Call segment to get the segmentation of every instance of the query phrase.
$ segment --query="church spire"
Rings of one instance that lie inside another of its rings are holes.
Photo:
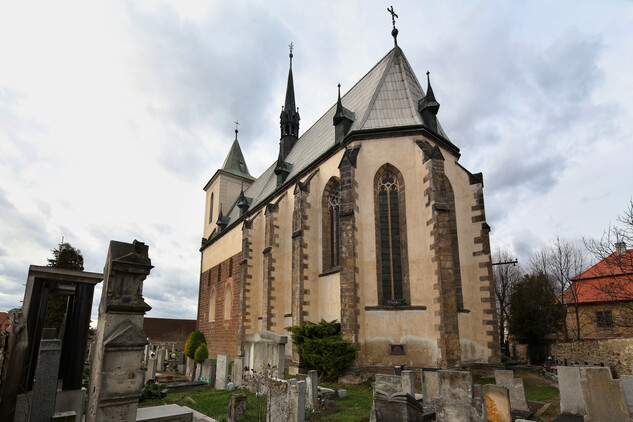
[[[284,160],[298,139],[299,135],[299,122],[300,118],[297,106],[296,108],[294,89],[292,66],[293,51],[294,47],[292,43],[289,45],[290,53],[289,55],[290,63],[285,101],[280,117],[280,127],[281,131],[280,146],[280,155]]]
[[[252,175],[249,172],[242,152],[238,140],[238,132],[237,126],[240,124],[236,120],[235,139],[221,169],[236,175],[239,176],[250,179],[254,179]]]

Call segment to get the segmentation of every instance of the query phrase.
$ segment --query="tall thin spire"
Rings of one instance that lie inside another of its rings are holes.
[[[280,144],[280,148],[282,159],[286,157],[298,139],[299,133],[299,122],[300,118],[298,110],[296,106],[294,88],[292,66],[293,52],[294,46],[292,42],[289,46],[290,51],[289,56],[290,61],[285,102],[280,117],[280,127],[281,133]]]
[[[440,106],[435,97],[430,81],[430,72],[427,70],[427,91],[425,97],[419,100],[418,105],[418,111],[420,112],[424,125],[436,133],[438,133],[437,119],[436,117],[439,110]]]

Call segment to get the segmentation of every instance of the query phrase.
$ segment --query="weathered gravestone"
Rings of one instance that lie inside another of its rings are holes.
[[[486,409],[484,398],[474,397],[474,390],[472,380],[472,373],[465,371],[460,371],[438,370],[439,386],[439,397],[435,400],[436,412],[436,420],[439,422],[487,422]]]
[[[399,392],[392,394],[379,390],[375,389],[373,393],[373,406],[370,421],[375,422],[403,421],[414,422],[435,421],[435,413],[430,407],[426,407],[419,403],[414,397],[407,393]]]
[[[268,366],[279,376],[283,376],[285,368],[285,348],[288,338],[270,331],[260,331],[245,336],[245,366],[252,370],[258,371],[265,371]]]
[[[509,393],[508,389],[500,385],[486,384],[488,385],[482,385],[482,390],[483,396],[486,402],[487,416],[488,420],[496,422],[512,422],[511,407]]]
[[[439,375],[438,371],[421,370],[421,383],[423,398],[425,403],[433,403],[439,396]]]
[[[374,389],[383,391],[391,395],[401,392],[410,394],[411,396],[415,396],[413,376],[413,371],[401,371],[401,375],[396,375],[376,374],[375,377]]]
[[[306,405],[314,409],[318,408],[318,374],[316,370],[309,370],[306,380]]]
[[[628,407],[630,416],[633,416],[633,375],[622,375],[620,378],[625,397]]]
[[[201,380],[213,386],[215,381],[215,367],[212,359],[206,359],[201,365]]]
[[[614,422],[630,422],[628,407],[620,381],[612,379],[610,369],[606,367],[580,367],[580,385],[585,406],[586,411],[585,422],[609,421]]]
[[[244,358],[239,356],[235,356],[234,359],[232,369],[232,380],[236,388],[240,388],[243,384],[244,368]]]
[[[149,358],[147,364],[146,374],[145,381],[146,382],[150,380],[154,380],[156,377],[156,359],[154,358]]]
[[[586,414],[585,406],[580,385],[580,368],[571,366],[560,366],[557,368],[560,396],[560,408],[561,414],[565,414],[583,416]]]
[[[226,389],[228,381],[229,361],[228,355],[218,354],[216,359],[217,365],[216,372],[215,389],[222,390]]]
[[[34,385],[30,416],[28,420],[34,422],[49,422],[55,411],[55,406],[58,380],[59,366],[61,354],[62,344],[61,340],[42,340],[40,346],[38,363]]]
[[[194,363],[193,360],[188,357],[186,357],[186,365],[185,363],[186,369],[186,377],[189,379],[191,379],[194,374],[193,371],[194,367]]]
[[[229,397],[229,402],[227,412],[226,422],[232,422],[244,420],[246,415],[247,396],[242,394],[231,394]]]
[[[306,391],[306,381],[296,381],[290,385],[289,389],[288,400],[290,402],[290,406],[289,406],[292,410],[290,421],[293,422],[305,422],[305,413]]]
[[[137,410],[145,375],[141,368],[141,364],[144,347],[148,342],[143,330],[144,313],[151,309],[142,296],[143,282],[152,268],[151,261],[148,255],[148,246],[135,240],[133,244],[111,241],[104,270],[105,277],[99,309],[99,316],[86,414],[86,422],[107,421],[136,421]]]
[[[522,378],[515,378],[513,370],[494,370],[496,385],[500,385],[508,389],[510,400],[510,405],[513,410],[530,411],[525,394],[524,386]]]

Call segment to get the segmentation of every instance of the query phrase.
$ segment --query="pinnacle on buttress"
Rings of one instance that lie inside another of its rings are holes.
[[[300,119],[299,110],[296,106],[295,99],[292,66],[293,50],[294,48],[292,42],[289,46],[290,50],[289,59],[290,57],[290,63],[285,102],[280,115],[280,128],[281,132],[280,145],[280,150],[282,159],[285,159],[298,139],[299,135],[299,123]]]

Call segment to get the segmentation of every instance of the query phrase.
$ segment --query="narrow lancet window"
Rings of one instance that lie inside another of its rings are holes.
[[[340,264],[340,226],[339,222],[340,208],[340,184],[337,178],[332,178],[327,184],[323,194],[323,211],[322,215],[323,237],[323,270],[326,271],[337,268]]]

